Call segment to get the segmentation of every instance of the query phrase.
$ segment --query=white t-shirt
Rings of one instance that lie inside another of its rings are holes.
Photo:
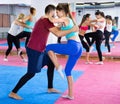
[[[106,21],[102,21],[104,22],[97,22],[97,25],[103,27],[101,28],[96,29],[99,30],[103,32],[104,32],[105,27],[106,25]]]
[[[8,33],[14,36],[16,36],[18,34],[20,27],[19,25],[15,24],[15,23],[14,21],[11,25],[10,29],[9,29]]]
[[[108,32],[112,32],[112,23],[110,24],[106,24],[106,29]]]

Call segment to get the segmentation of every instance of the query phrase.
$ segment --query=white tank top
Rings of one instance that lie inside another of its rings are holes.
[[[11,25],[10,29],[9,29],[8,33],[14,36],[16,36],[18,33],[19,28],[20,30],[20,26],[15,24],[15,23],[14,21]]]
[[[112,32],[112,23],[110,24],[106,24],[106,29],[108,32]]]
[[[104,32],[105,26],[106,26],[106,22],[104,21],[102,22],[97,22],[97,25],[103,27],[101,28],[96,29],[99,30],[103,32]]]

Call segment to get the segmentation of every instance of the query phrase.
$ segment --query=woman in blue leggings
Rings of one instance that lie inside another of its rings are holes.
[[[69,56],[68,59],[65,69],[65,73],[67,77],[68,85],[68,94],[61,97],[63,97],[71,100],[74,99],[73,92],[73,80],[71,74],[71,72],[77,61],[81,55],[82,53],[82,46],[80,42],[78,41],[77,40],[78,36],[77,32],[73,32],[71,33],[66,35],[66,39],[68,40],[67,43],[61,44],[50,44],[46,47],[46,51],[47,51],[49,56],[53,62],[56,68],[56,69],[60,74],[64,79],[64,77],[62,71],[62,66],[58,63],[55,53],[64,54],[62,55],[67,55]],[[49,18],[51,22],[58,23],[62,23],[60,28],[62,29],[60,30],[68,30],[72,28],[75,24],[73,20],[71,15],[70,14],[69,5],[67,4],[58,4],[58,6],[56,8],[57,16],[59,17],[58,19],[50,18]]]
[[[113,44],[115,48],[115,41],[117,37],[119,34],[119,30],[116,25],[116,21],[114,19],[113,22],[112,33],[110,33],[114,35],[113,36],[111,39],[113,43]]]

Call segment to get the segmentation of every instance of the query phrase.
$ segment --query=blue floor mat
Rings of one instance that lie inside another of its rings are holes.
[[[25,47],[25,42],[20,42],[20,46],[23,47]],[[0,44],[0,46],[8,46],[8,44],[7,43],[4,43]],[[15,46],[14,43],[13,46]]]
[[[108,52],[108,50],[106,46],[105,48],[105,44],[101,44],[101,51],[104,52]],[[92,52],[97,52],[96,47],[96,45],[94,44],[92,45],[94,48]],[[110,44],[111,49],[113,46],[113,44]],[[84,49],[83,47],[83,51],[87,51]]]
[[[60,94],[49,94],[45,91],[47,91],[47,78],[46,69],[42,69],[41,73],[37,74],[36,75],[36,76],[27,83],[26,84],[26,85],[22,87],[22,89],[17,93],[25,99],[18,101],[20,100],[15,100],[8,97],[9,92],[10,92],[17,82],[21,77],[21,76],[25,74],[27,68],[25,67],[9,66],[5,66],[1,65],[0,68],[0,104],[54,104],[57,99],[62,95]],[[67,89],[67,84],[66,77],[64,81],[61,77],[60,77],[56,71],[55,70],[54,77],[54,88],[58,89],[62,92],[66,91]],[[74,79],[74,83],[83,73],[83,71],[81,71],[73,70],[72,73]]]
[[[101,47],[102,52],[108,52],[107,46],[106,48],[104,44],[102,44]],[[20,46],[23,47],[25,47],[25,42],[20,42]],[[4,44],[0,44],[0,46],[8,46],[8,44],[6,43],[2,43]],[[94,50],[93,48],[93,52],[96,52],[96,48],[95,44],[93,44]],[[110,44],[111,47],[114,45]],[[84,51],[85,51],[84,47],[83,50]],[[14,44],[13,45],[14,47]]]

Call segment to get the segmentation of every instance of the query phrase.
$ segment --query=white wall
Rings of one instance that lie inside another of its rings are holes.
[[[26,15],[30,14],[29,13],[29,7],[24,6],[26,7],[14,5],[0,5],[0,13],[6,14],[10,14],[11,16],[11,22],[15,19],[18,14],[23,13]]]
[[[26,7],[14,5],[0,5],[0,13],[6,14],[10,14],[17,15],[20,13],[24,13],[25,15],[29,14],[29,7],[24,6]]]
[[[0,4],[26,4],[31,5],[31,0],[0,0]]]
[[[74,2],[114,2],[112,1],[116,2],[114,1],[119,2],[119,0],[98,0],[100,1],[96,0],[73,0],[75,1],[71,0],[51,0],[51,1],[64,2],[64,3],[69,2],[69,3]]]
[[[38,1],[36,0],[0,0],[0,4],[21,4],[22,3],[31,5],[29,4],[33,4],[33,1]],[[44,1],[49,1],[49,3],[60,2],[69,2],[69,3],[73,2],[73,0],[43,0]],[[76,2],[98,2],[98,0],[74,0],[75,3]],[[119,2],[119,0],[99,0],[99,2],[113,2],[114,1],[115,2]],[[41,2],[42,0],[38,0]]]
[[[9,6],[4,5],[0,5],[0,13],[4,13],[9,14],[10,12]]]
[[[15,6],[14,9],[14,14],[17,15],[20,13],[24,13],[23,14],[27,15],[31,12],[29,12],[29,7],[25,7]]]
[[[119,17],[118,27],[120,30],[120,17],[119,13],[120,7],[114,7],[112,8],[107,8],[99,9],[99,10],[104,12],[106,16],[107,15],[111,15],[112,17],[113,18],[117,16]],[[81,10],[81,14],[79,16],[78,13],[78,9],[77,12],[76,18],[77,24],[80,24],[82,18],[84,14],[88,13],[91,14],[91,18],[93,18],[94,20],[95,16],[94,14],[96,9],[86,9],[82,8],[84,9],[79,9]],[[119,35],[116,40],[116,41],[120,41],[120,33]]]
[[[57,5],[57,2],[53,1],[55,2],[51,2],[51,0],[32,0],[31,2],[31,6],[35,7],[37,10],[37,12],[36,17],[39,18],[45,14],[44,11],[46,6],[49,4]]]

